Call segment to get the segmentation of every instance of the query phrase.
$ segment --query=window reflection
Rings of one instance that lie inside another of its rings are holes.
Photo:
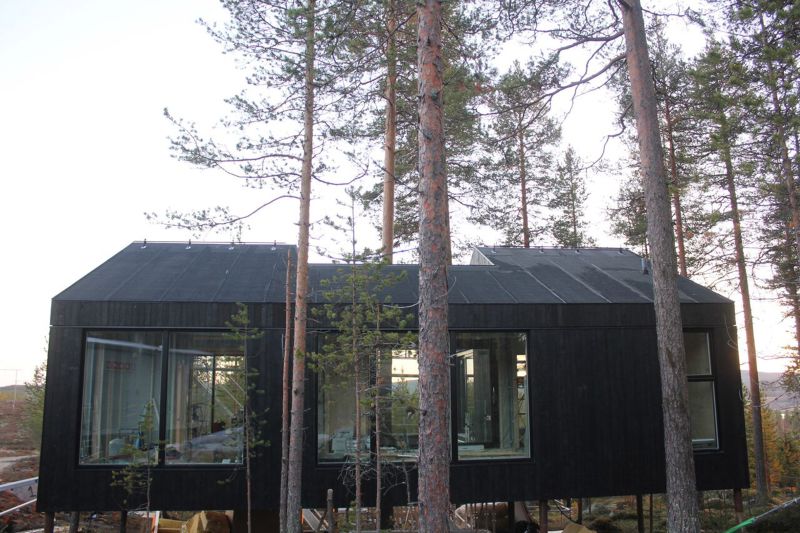
[[[245,362],[241,342],[228,338],[224,333],[175,333],[170,337],[167,414],[166,459],[167,464],[198,463],[241,463],[243,459],[243,424],[246,387]]]
[[[417,389],[418,375],[417,351],[408,349],[389,349],[374,357],[372,365],[378,370],[368,372],[372,377],[369,385],[362,385],[361,450],[366,453],[371,450],[372,432],[376,430],[371,422],[376,420],[379,426],[382,460],[415,460],[418,454],[419,394]],[[318,424],[317,443],[319,460],[342,462],[352,459],[357,447],[355,435],[355,378],[351,372],[331,370],[320,372],[318,398]],[[376,418],[374,410],[374,392],[379,392],[380,413]]]
[[[161,379],[162,336],[160,332],[121,332],[96,331],[87,333],[85,349],[80,451],[79,464],[100,464],[157,461],[158,421],[160,401]]]
[[[458,458],[465,459],[507,458],[529,457],[529,445],[526,337],[525,333],[459,333],[455,334],[457,375],[456,385],[457,403],[455,422],[458,435]]]
[[[419,444],[419,368],[416,349],[396,349],[390,351],[390,356],[381,362],[378,378],[378,387],[381,392],[381,450],[384,458],[388,460],[417,460]]]
[[[718,444],[714,379],[711,364],[709,336],[707,332],[695,331],[684,331],[684,341],[688,379],[689,407],[692,443],[695,449],[718,449]]]
[[[330,371],[321,373],[319,377],[318,406],[318,427],[317,431],[318,457],[320,461],[329,461],[342,462],[354,455],[357,447],[355,425],[356,411],[355,388],[355,376],[351,373]],[[369,451],[369,430],[367,417],[362,416],[361,425],[361,451]]]

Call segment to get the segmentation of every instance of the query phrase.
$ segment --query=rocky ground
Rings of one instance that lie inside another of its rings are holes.
[[[4,395],[0,400],[0,484],[39,476],[39,453],[27,433],[22,415],[22,403],[17,396],[16,406],[11,397]],[[12,533],[40,529],[44,527],[44,514],[36,512],[33,505],[0,518],[0,533]],[[119,513],[81,513],[79,531],[84,532],[117,532],[119,528]],[[23,503],[10,493],[0,493],[0,512]],[[127,531],[136,532],[142,531],[142,520],[135,516],[129,516]],[[56,515],[56,528],[68,527],[70,515],[60,513]]]
[[[10,398],[0,398],[0,484],[38,476],[38,452],[33,445],[22,422],[22,402],[18,396],[16,403]],[[0,517],[0,531],[21,531],[43,526],[43,518],[31,506],[17,512]],[[18,504],[23,503],[10,493],[0,493],[0,511],[13,507]]]

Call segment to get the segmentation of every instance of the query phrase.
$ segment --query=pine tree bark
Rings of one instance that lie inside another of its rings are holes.
[[[675,219],[675,233],[677,241],[678,259],[680,274],[685,277],[688,277],[684,239],[685,235],[683,224],[681,201],[676,154],[673,131],[674,126],[669,95],[665,94],[664,100],[665,106],[665,122],[667,137],[669,148],[669,159],[672,188],[672,201]]]
[[[290,370],[292,349],[291,338],[291,304],[291,291],[290,287],[292,266],[291,252],[287,252],[286,284],[285,291],[285,324],[282,381],[282,396],[281,469],[279,513],[279,527],[281,532],[287,532],[287,506],[289,451],[289,425],[290,413],[289,409],[290,397]]]
[[[419,367],[420,413],[418,478],[419,494],[419,530],[431,533],[448,532],[449,490],[449,393],[447,279],[449,245],[443,119],[443,71],[441,30],[442,14],[441,0],[420,0],[417,5],[418,31],[418,109],[420,241],[419,294]]]
[[[396,132],[397,126],[396,93],[397,73],[396,39],[395,35],[397,28],[396,10],[394,0],[388,0],[387,4],[387,48],[386,52],[387,64],[387,73],[385,93],[386,104],[384,160],[383,203],[382,238],[382,247],[384,258],[390,265],[393,261],[394,229],[395,175]]]
[[[526,159],[525,146],[525,136],[522,124],[520,122],[518,136],[518,158],[521,199],[522,229],[523,233],[523,248],[530,248],[530,233],[528,215],[527,182],[526,169],[525,163]]]
[[[752,313],[740,218],[729,137],[726,132],[728,131],[727,119],[723,109],[718,109],[722,141],[721,154],[725,167],[725,180],[728,191],[733,230],[736,263],[743,310],[752,405],[753,442],[757,496],[760,502],[766,502],[768,497],[768,488],[766,464],[766,452],[764,442],[761,408],[761,400],[756,347],[755,342]]]
[[[362,416],[361,393],[361,362],[358,341],[358,326],[356,308],[359,303],[357,296],[357,281],[355,223],[355,211],[354,204],[351,204],[351,219],[353,223],[351,227],[351,288],[351,347],[354,366],[354,379],[355,385],[354,390],[355,412],[355,451],[354,455],[355,463],[354,467],[355,473],[355,533],[361,533],[362,483],[362,453],[361,449],[362,441],[361,420]]]
[[[305,65],[303,159],[301,173],[301,178],[296,286],[295,294],[294,347],[289,453],[289,465],[287,487],[287,532],[292,533],[301,533],[301,521],[302,454],[304,431],[304,404],[308,277],[311,181],[313,158],[314,103],[315,25],[316,0],[308,0],[305,10],[306,36]]]
[[[668,509],[667,530],[691,533],[700,531],[695,475],[689,420],[685,353],[677,285],[677,268],[665,168],[658,124],[655,92],[652,80],[640,0],[619,1],[622,8],[626,50],[644,181],[647,216],[647,230],[651,253],[658,352],[661,380]]]
[[[578,226],[576,199],[577,195],[575,182],[574,181],[575,177],[573,175],[571,184],[570,197],[570,212],[572,231],[572,239],[573,247],[578,248],[580,244],[578,237],[577,224]]]

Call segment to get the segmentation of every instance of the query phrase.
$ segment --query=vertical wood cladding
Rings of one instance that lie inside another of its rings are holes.
[[[569,305],[450,305],[450,330],[527,331],[531,441],[531,458],[510,460],[455,461],[449,469],[453,502],[496,501],[663,492],[665,482],[658,364],[651,304],[573,304]],[[38,510],[111,510],[120,508],[121,496],[109,488],[112,468],[106,466],[78,467],[83,347],[86,328],[223,329],[235,309],[235,304],[80,302],[54,302],[50,342]],[[710,332],[720,449],[695,453],[699,489],[711,489],[749,486],[733,304],[683,304],[684,327]],[[250,304],[252,324],[266,331],[263,337],[250,343],[249,352],[258,371],[256,409],[264,419],[264,437],[268,443],[253,460],[255,508],[277,508],[280,471],[280,420],[283,306],[272,304]],[[194,466],[159,467],[153,472],[153,509],[241,508],[244,501],[244,471],[240,466]],[[337,505],[345,505],[353,496],[341,483],[339,466],[316,464],[316,377],[311,372],[307,377],[307,397],[303,505],[324,507],[326,490],[333,487]],[[402,474],[386,497],[397,505],[406,501],[406,488]],[[412,498],[416,498],[416,471],[409,471]],[[368,504],[375,495],[371,481],[364,488]],[[309,346],[316,346],[313,332],[309,337]]]

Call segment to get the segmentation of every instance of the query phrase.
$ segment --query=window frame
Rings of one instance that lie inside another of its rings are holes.
[[[711,409],[713,417],[714,437],[713,446],[704,446],[695,444],[695,439],[691,438],[692,442],[692,448],[694,453],[717,452],[721,450],[719,422],[719,415],[717,401],[717,387],[715,359],[713,355],[713,333],[711,330],[702,328],[683,328],[684,340],[684,349],[686,350],[685,334],[702,334],[705,336],[708,362],[708,374],[690,374],[688,366],[688,356],[686,363],[687,393],[689,392],[688,386],[693,383],[708,383],[711,387]],[[691,418],[691,401],[690,399],[689,412]]]
[[[167,403],[169,384],[170,345],[173,335],[190,333],[223,335],[230,332],[229,328],[210,327],[196,328],[128,327],[89,327],[81,329],[80,376],[79,388],[80,392],[80,401],[78,406],[77,427],[78,442],[76,447],[75,464],[77,468],[89,470],[98,469],[114,469],[125,468],[133,463],[81,463],[81,443],[83,439],[83,409],[86,380],[87,351],[88,339],[92,333],[134,333],[139,332],[160,334],[161,338],[160,398],[158,412],[158,420],[157,460],[151,467],[160,470],[213,469],[241,469],[245,467],[244,461],[227,463],[170,463],[166,461],[166,441],[168,408]],[[249,357],[251,338],[244,341],[248,347],[241,357]],[[247,402],[252,400],[246,397]],[[248,382],[250,377],[246,375]]]
[[[455,352],[450,356],[455,358],[456,334],[520,334],[524,335],[526,375],[525,385],[527,417],[527,455],[512,457],[487,457],[465,458],[459,456],[458,439],[458,428],[454,421],[460,408],[457,387],[453,386],[458,378],[458,369],[456,364],[451,364],[451,410],[450,414],[451,430],[451,463],[456,464],[477,464],[488,463],[492,464],[507,463],[529,463],[535,460],[533,432],[533,400],[531,390],[532,375],[531,354],[533,330],[529,329],[512,329],[492,328],[488,329],[476,328],[449,329],[450,348]]]
[[[319,371],[314,371],[312,383],[314,398],[313,396],[314,435],[312,436],[313,446],[314,464],[318,467],[339,467],[352,461],[352,457],[346,456],[341,459],[336,458],[324,459],[320,457],[318,441],[322,425],[319,408],[323,373]],[[370,440],[367,451],[369,455],[366,460],[371,461],[376,453],[376,436],[375,417],[365,412],[361,413],[368,418],[366,433],[361,438]],[[317,353],[321,352],[326,338],[336,334],[336,330],[321,330],[316,332],[314,343]],[[369,375],[369,382],[371,386],[377,386],[377,373],[375,368],[372,364],[366,371]],[[402,335],[407,334],[413,334],[418,337],[419,330],[413,329],[386,329],[387,332],[396,332]],[[418,444],[414,449],[417,453],[415,458],[390,461],[399,464],[403,463],[412,464],[417,464],[419,452]],[[415,348],[418,356],[418,344]]]
[[[195,371],[194,357],[211,357],[211,384],[210,397],[204,405],[209,408],[210,415],[208,432],[199,434],[195,438],[202,438],[224,431],[223,429],[214,430],[214,412],[217,407],[223,407],[220,394],[224,389],[218,379],[230,370],[225,370],[224,365],[220,365],[219,358],[242,358],[240,368],[233,372],[241,372],[244,382],[243,395],[243,408],[248,400],[247,385],[247,363],[244,359],[247,353],[246,348],[239,353],[227,353],[215,349],[213,353],[201,354],[202,343],[195,345],[193,341],[189,350],[196,353],[190,353],[192,360],[191,372]],[[172,405],[174,393],[169,387],[175,387],[177,382],[172,379],[180,358],[185,354],[172,353],[187,349],[172,346],[181,336],[187,339],[197,335],[204,336],[215,335],[215,341],[227,341],[226,335],[230,335],[230,330],[176,330],[168,332],[166,388],[164,421],[165,427],[177,411],[176,405]],[[166,428],[161,440],[164,444],[164,466],[168,468],[183,467],[199,467],[221,465],[244,466],[244,456],[245,450],[243,429],[238,438],[234,436],[234,441],[238,440],[240,447],[238,451],[239,460],[226,462],[222,461],[212,461],[180,462],[166,458],[168,445],[182,445],[192,440],[168,443],[170,430],[176,432],[176,428]],[[244,416],[241,416],[241,425],[229,429],[243,428]],[[218,452],[212,451],[212,457],[216,457]]]
[[[458,434],[454,419],[459,406],[456,387],[453,386],[457,377],[456,365],[450,365],[450,446],[451,464],[512,463],[529,463],[534,459],[533,446],[533,400],[531,392],[531,329],[510,329],[494,328],[490,329],[470,328],[449,328],[448,335],[450,346],[455,347],[455,336],[460,333],[493,334],[519,334],[524,335],[526,375],[525,385],[526,389],[527,428],[526,432],[527,452],[526,456],[460,458],[458,454]],[[314,428],[315,434],[312,438],[314,463],[317,468],[335,468],[347,463],[349,459],[321,459],[317,440],[321,423],[318,407],[322,376],[320,372],[313,372],[312,384],[314,396]],[[335,333],[333,330],[323,330],[315,334],[315,346],[317,351],[321,350],[325,337]],[[373,456],[375,452],[375,429],[374,422],[370,422],[368,430],[369,452]],[[376,373],[374,368],[370,368],[370,384],[375,385]],[[418,334],[418,330],[404,330],[401,332]],[[417,463],[417,459],[397,462]],[[450,354],[451,358],[456,354]]]
[[[116,328],[102,327],[91,327],[81,329],[81,346],[79,372],[80,378],[79,384],[80,398],[78,405],[77,428],[77,435],[78,441],[76,446],[75,465],[81,469],[95,469],[124,468],[133,464],[131,461],[119,462],[83,463],[81,455],[82,451],[84,416],[84,407],[87,382],[88,349],[89,339],[92,334],[136,333],[153,334],[160,334],[161,351],[159,355],[161,366],[159,370],[160,375],[159,394],[157,439],[155,443],[156,461],[153,467],[162,466],[163,446],[161,437],[164,423],[165,399],[165,357],[167,336],[166,331],[161,328],[133,327]]]

